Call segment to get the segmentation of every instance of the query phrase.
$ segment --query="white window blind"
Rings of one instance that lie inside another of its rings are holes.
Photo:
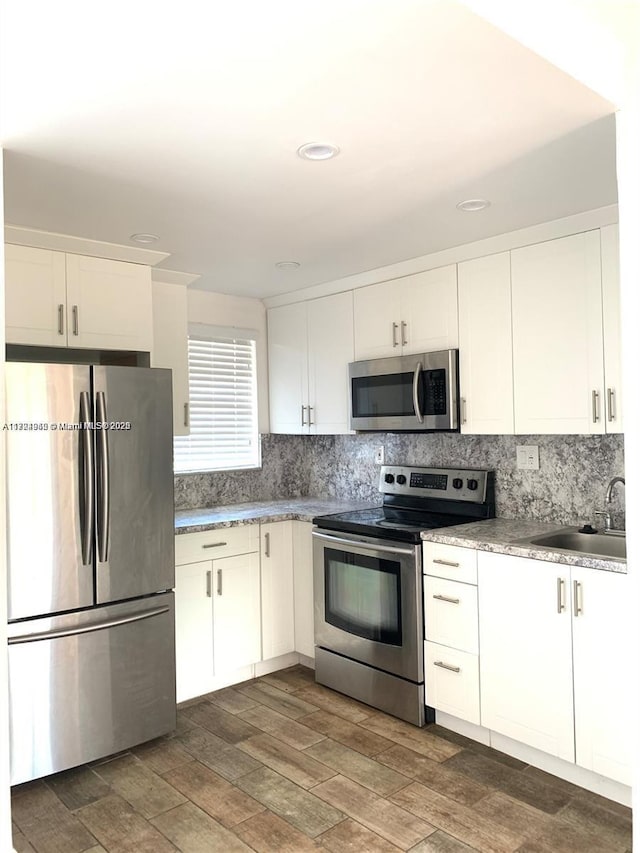
[[[174,438],[174,468],[176,472],[203,471],[257,467],[260,463],[260,455],[257,416],[257,396],[255,342],[249,339],[210,336],[200,333],[190,335],[188,344],[190,435]]]

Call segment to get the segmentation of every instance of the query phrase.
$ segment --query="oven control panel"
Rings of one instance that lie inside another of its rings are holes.
[[[485,469],[436,468],[401,466],[381,466],[379,491],[385,494],[418,496],[425,498],[429,497],[476,503],[482,503],[486,500],[487,488],[490,472]]]

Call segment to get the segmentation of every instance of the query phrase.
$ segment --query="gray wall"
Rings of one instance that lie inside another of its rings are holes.
[[[258,470],[176,476],[176,508],[190,508],[251,501],[303,496],[354,498],[379,502],[377,487],[379,470],[373,461],[376,446],[383,445],[387,464],[486,467],[496,470],[496,496],[497,514],[508,518],[527,517],[566,525],[593,521],[593,510],[603,508],[606,486],[612,476],[624,473],[623,436],[470,436],[455,434],[366,434],[333,436],[299,436],[265,435],[262,439],[262,468]],[[540,470],[532,472],[516,470],[517,444],[538,444],[540,454]],[[611,508],[616,526],[624,526],[624,488],[618,486]]]

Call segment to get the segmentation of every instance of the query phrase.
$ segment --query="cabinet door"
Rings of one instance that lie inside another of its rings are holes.
[[[479,629],[480,665],[481,725],[568,761],[574,761],[574,728],[569,567],[526,558],[480,552],[478,558]]]
[[[381,358],[401,354],[400,303],[399,281],[389,281],[357,289],[353,292],[354,302],[354,348],[356,360]]]
[[[66,254],[67,278],[67,302],[68,344],[73,347],[115,350],[151,351],[153,340],[153,328],[151,274],[148,266],[105,259]]]
[[[51,346],[67,346],[66,310],[66,289],[65,254],[59,252],[7,244],[5,248],[5,301],[6,343]]]
[[[212,561],[201,562],[177,566],[175,587],[176,653],[176,683],[177,701],[180,702],[204,694],[210,690],[214,672],[213,661]]]
[[[308,522],[293,521],[293,574],[294,596],[295,644],[295,651],[311,658],[315,658],[314,625],[313,568],[312,524]]]
[[[262,659],[266,660],[292,652],[295,646],[294,625],[293,558],[292,521],[260,524],[261,542],[261,602],[262,624]]]
[[[401,337],[404,354],[432,351],[458,347],[457,271],[456,264],[422,272],[400,279],[396,284],[400,289],[401,311]]]
[[[619,433],[623,431],[622,377],[621,354],[621,321],[618,225],[610,225],[601,229],[602,277],[604,351],[606,429],[607,433]]]
[[[307,302],[309,391],[310,417],[310,433],[315,434],[340,434],[349,432],[349,393],[348,366],[354,359],[353,293],[349,291]]]
[[[511,326],[511,288],[510,255],[506,252],[458,264],[458,286],[460,350],[459,354],[461,411],[461,432],[469,434],[513,434],[514,430],[512,333]]]
[[[634,671],[633,662],[635,608],[629,575],[572,566],[574,605],[573,635],[576,747],[576,764],[627,785],[631,784],[633,752],[630,748],[630,734],[638,725],[632,713]]]
[[[184,286],[153,282],[152,292],[153,298],[153,341],[152,366],[172,369],[173,409],[173,423],[174,435],[189,435],[189,394],[188,349],[187,291]]]
[[[296,304],[270,309],[268,315],[269,381],[270,418],[271,431],[275,433],[298,434],[308,432],[308,412],[306,408],[308,404],[307,317],[307,303]]]
[[[214,671],[217,676],[257,662],[261,660],[260,561],[258,552],[213,561],[214,581],[214,606],[213,629]]]
[[[600,236],[598,231],[591,231],[515,250],[511,252],[514,366],[515,432],[528,434],[555,433],[602,433],[605,429],[601,280],[600,265]]]

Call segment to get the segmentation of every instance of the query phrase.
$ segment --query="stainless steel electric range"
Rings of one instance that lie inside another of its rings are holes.
[[[314,603],[316,659],[316,681],[390,714],[420,726],[435,719],[424,692],[422,570],[421,531],[482,520],[495,516],[493,472],[483,469],[437,468],[399,466],[382,466],[379,489],[384,494],[382,507],[322,516],[313,519]]]

